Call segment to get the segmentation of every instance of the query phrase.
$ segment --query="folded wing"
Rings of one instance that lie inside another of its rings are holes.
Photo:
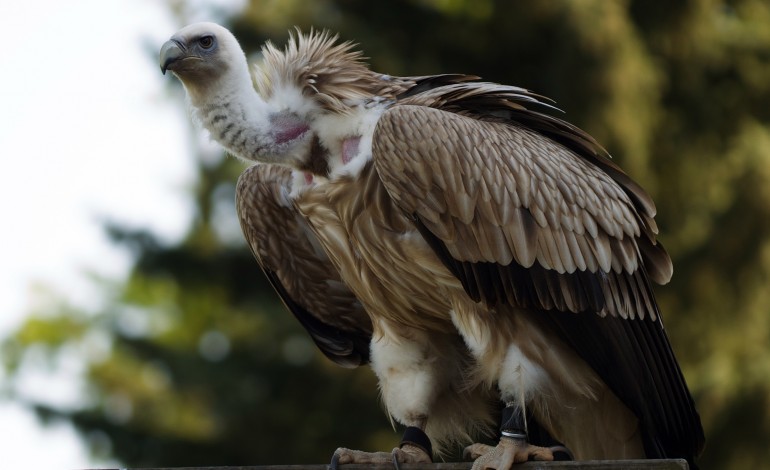
[[[414,221],[416,227],[472,299],[494,308],[507,305],[539,311],[544,326],[573,348],[642,422],[644,445],[649,457],[693,457],[703,446],[703,430],[660,319],[650,280],[666,283],[672,274],[671,260],[656,239],[655,208],[649,196],[614,164],[590,136],[562,121],[526,108],[538,98],[521,89],[490,84],[460,84],[433,90],[407,99],[385,112],[379,121],[373,138],[373,161],[392,200]]]
[[[369,319],[360,303],[343,282],[302,217],[294,208],[289,198],[292,181],[291,171],[282,167],[267,165],[255,165],[246,170],[239,178],[236,195],[237,211],[244,235],[261,268],[286,306],[307,330],[318,347],[330,359],[341,366],[352,367],[368,363],[372,327]]]

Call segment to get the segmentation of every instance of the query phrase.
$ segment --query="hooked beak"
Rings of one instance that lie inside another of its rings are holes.
[[[186,56],[185,47],[181,42],[175,39],[171,39],[162,45],[159,56],[159,63],[161,71],[165,76],[166,70],[174,70],[174,64]]]

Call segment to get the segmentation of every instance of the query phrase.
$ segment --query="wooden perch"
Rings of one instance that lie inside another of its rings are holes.
[[[601,470],[619,469],[628,470],[685,470],[689,468],[685,460],[677,459],[667,459],[663,460],[615,460],[593,461],[541,462],[529,462],[513,466],[515,470],[558,470],[562,469]],[[132,470],[328,470],[328,464],[315,464],[313,465],[276,465],[254,466],[196,467],[175,467],[136,469]],[[461,462],[459,463],[411,464],[404,464],[400,465],[401,470],[470,470],[473,462]],[[340,466],[340,470],[394,470],[393,465],[368,465],[350,464]],[[116,469],[102,469],[106,470],[118,470]]]

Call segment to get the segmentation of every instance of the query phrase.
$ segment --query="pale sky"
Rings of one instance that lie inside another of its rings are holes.
[[[194,173],[187,115],[182,99],[169,98],[164,89],[171,77],[161,75],[153,53],[180,26],[161,0],[86,0],[66,2],[58,0],[0,0],[0,16],[6,41],[0,53],[0,215],[0,337],[12,330],[37,301],[35,285],[47,285],[78,306],[95,305],[99,300],[86,274],[89,270],[119,280],[131,264],[127,255],[108,244],[99,221],[106,218],[150,230],[171,241],[183,235],[191,214],[184,191],[193,183]],[[44,429],[27,410],[16,404],[0,401],[0,468],[49,469],[80,468],[111,463],[92,461],[73,431],[65,425]],[[23,389],[52,403],[78,403],[78,365],[76,361],[54,377],[26,377]],[[190,2],[189,21],[212,20],[210,6],[232,10],[244,2],[238,0],[198,1]]]

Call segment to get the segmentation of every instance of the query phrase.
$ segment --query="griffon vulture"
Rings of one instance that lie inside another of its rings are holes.
[[[432,446],[460,440],[488,428],[496,416],[500,434],[497,446],[474,444],[466,448],[478,468],[504,469],[528,459],[550,460],[562,451],[579,459],[682,457],[693,463],[705,442],[700,420],[666,335],[651,283],[666,284],[673,272],[669,256],[656,240],[655,207],[649,195],[620,169],[594,139],[576,127],[550,115],[542,98],[524,89],[485,82],[469,75],[394,77],[372,72],[349,42],[341,44],[327,33],[295,34],[283,51],[268,43],[252,80],[244,53],[231,32],[213,23],[198,23],[181,29],[160,49],[160,68],[172,71],[184,84],[194,116],[227,151],[255,165],[241,175],[236,202],[243,231],[260,265],[284,301],[329,359],[349,367],[369,362],[378,377],[388,414],[406,427],[403,443],[391,455],[399,462],[431,462]],[[337,463],[385,461],[391,453],[337,449]],[[531,439],[534,422],[565,447],[540,447]]]

